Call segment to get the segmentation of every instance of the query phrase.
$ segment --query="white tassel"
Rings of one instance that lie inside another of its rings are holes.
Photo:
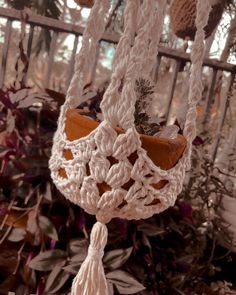
[[[88,250],[88,254],[72,284],[71,295],[108,295],[108,288],[103,266],[102,260],[104,253],[104,249],[107,242],[108,231],[106,225],[98,221],[93,227],[90,240],[90,245]]]

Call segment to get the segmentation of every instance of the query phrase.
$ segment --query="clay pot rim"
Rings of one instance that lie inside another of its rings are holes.
[[[138,133],[135,127],[133,127],[135,132],[137,133],[142,143],[142,149],[146,154],[151,163],[152,169],[160,169],[164,171],[168,172],[180,165],[181,160],[184,156],[188,143],[186,138],[182,135],[178,134],[176,138],[172,139],[164,137],[159,137],[144,135]],[[82,140],[83,141],[89,140],[93,136],[96,131],[97,133],[97,127],[105,121],[99,122],[85,115],[78,113],[81,111],[78,109],[73,109],[67,109],[66,120],[70,120],[76,125],[80,124],[81,128],[89,130],[89,134],[75,139],[70,140],[67,136],[67,140],[76,144]],[[151,151],[147,147],[148,145],[158,149],[162,145],[162,149],[166,149],[168,154],[168,152],[173,154],[173,150],[178,150],[178,147],[182,145],[182,152],[177,159],[174,165],[170,166],[167,168],[161,168],[162,166],[157,164],[149,153]],[[80,119],[76,121],[74,120],[75,116]],[[174,146],[171,151],[170,146]]]
[[[72,115],[76,113],[77,117],[80,118],[80,123],[82,127],[87,129],[91,129],[91,132],[86,136],[84,136],[78,139],[71,140],[67,139],[71,142],[75,142],[82,139],[87,139],[95,132],[97,127],[101,124],[105,123],[109,124],[109,122],[105,121],[100,121],[102,122],[97,121],[90,117],[80,113],[80,109],[69,109],[66,111],[71,113],[68,115],[66,113],[66,119],[71,119]],[[164,137],[157,137],[140,133],[138,133],[134,125],[128,129],[127,130],[132,129],[138,134],[141,139],[142,137],[145,141],[154,142],[152,143],[158,142],[163,144],[175,140],[170,138]],[[125,130],[124,130],[120,128],[115,128],[116,132],[119,134],[125,133],[125,131]],[[178,139],[179,138],[184,138],[187,145],[187,141],[186,139],[183,135],[179,134],[177,134]],[[92,128],[85,123],[88,122],[92,123],[92,124],[94,128]],[[73,114],[71,112],[73,111]]]

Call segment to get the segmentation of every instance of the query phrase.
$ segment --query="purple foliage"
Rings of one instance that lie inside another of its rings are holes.
[[[81,256],[86,255],[88,244],[88,236],[95,221],[94,217],[87,214],[80,208],[66,201],[52,183],[48,166],[48,161],[60,106],[64,99],[64,95],[50,90],[45,93],[37,93],[33,94],[31,89],[21,89],[17,92],[13,89],[0,90],[0,99],[2,106],[0,117],[0,217],[3,226],[2,237],[13,223],[14,230],[11,237],[18,242],[9,242],[6,237],[3,243],[12,251],[15,246],[22,249],[19,266],[16,272],[16,279],[22,283],[28,292],[40,295],[46,292],[56,294],[68,294],[72,278],[81,265]],[[230,253],[231,264],[226,263],[227,259],[219,260],[214,260],[215,256],[211,257],[212,241],[217,232],[217,224],[213,226],[214,230],[203,235],[199,230],[207,220],[204,212],[208,196],[213,184],[209,171],[205,171],[202,175],[209,175],[207,182],[200,183],[200,177],[196,176],[190,181],[190,185],[184,190],[175,206],[166,211],[147,220],[135,221],[128,221],[116,218],[109,223],[109,238],[104,257],[106,273],[110,273],[115,270],[122,270],[124,274],[123,282],[125,286],[130,275],[133,279],[134,286],[129,286],[129,294],[133,294],[132,288],[136,290],[141,284],[146,287],[146,291],[140,291],[138,295],[201,294],[198,290],[202,286],[202,290],[212,282],[218,280],[219,275],[208,276],[211,268],[220,265],[222,279],[230,279],[225,269],[236,267],[236,257]],[[80,107],[87,107],[91,116],[96,117],[103,94],[101,91],[88,104]],[[203,198],[203,204],[199,208],[193,207],[193,201],[199,196]],[[215,251],[219,257],[227,251],[219,245],[214,245]],[[215,192],[227,193],[223,186],[215,187]],[[194,144],[198,146],[205,142],[200,138],[196,138]],[[3,264],[6,268],[0,266],[0,272],[6,272],[7,259]],[[119,285],[114,285],[115,294],[119,294]],[[0,283],[1,291],[6,292],[4,284]],[[17,285],[12,285],[12,290],[17,290]],[[203,167],[209,167],[208,163],[203,163]],[[236,283],[234,278],[230,278],[232,283]],[[9,219],[2,221],[7,214]],[[58,272],[56,267],[63,265]],[[49,280],[54,277],[54,283]],[[15,268],[15,261],[11,267]]]

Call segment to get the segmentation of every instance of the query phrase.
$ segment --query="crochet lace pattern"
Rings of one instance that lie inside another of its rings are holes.
[[[155,63],[165,14],[166,0],[127,0],[124,15],[124,32],[119,41],[113,62],[112,73],[109,86],[104,95],[101,106],[104,120],[96,129],[87,136],[73,141],[68,140],[65,131],[66,115],[67,111],[78,106],[81,102],[86,75],[92,70],[96,54],[97,45],[104,31],[109,11],[109,0],[96,0],[91,12],[84,32],[81,50],[76,58],[75,72],[69,87],[64,105],[61,108],[57,130],[54,137],[51,157],[49,163],[52,178],[56,186],[64,196],[74,203],[79,205],[89,213],[95,215],[98,221],[92,231],[88,256],[82,265],[78,274],[74,280],[71,295],[108,295],[108,289],[102,264],[103,251],[107,238],[107,230],[105,224],[115,217],[130,219],[136,219],[147,218],[168,208],[173,205],[182,188],[186,170],[190,168],[191,146],[196,134],[196,106],[202,94],[202,86],[201,77],[204,54],[204,28],[207,24],[210,8],[209,0],[198,0],[196,24],[197,29],[191,55],[192,64],[190,77],[189,106],[186,116],[184,135],[187,141],[187,146],[182,156],[176,165],[168,170],[163,170],[154,164],[141,144],[140,136],[135,129],[134,114],[136,98],[135,91],[135,80],[140,76],[149,77]],[[166,179],[166,185],[158,190],[152,185]],[[101,194],[98,185],[104,183],[110,188]],[[71,154],[70,161],[64,157],[65,150]],[[62,168],[67,177],[62,177],[59,172]],[[130,160],[131,155],[136,155],[133,165]],[[120,134],[116,131],[118,127],[123,130]],[[127,190],[127,183],[131,184]]]

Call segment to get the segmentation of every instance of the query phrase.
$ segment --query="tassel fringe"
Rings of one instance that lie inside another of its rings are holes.
[[[94,225],[91,233],[90,244],[88,251],[88,254],[72,284],[71,295],[108,295],[108,288],[103,266],[102,260],[104,253],[104,249],[107,242],[107,238],[108,234],[107,228],[105,224],[98,222]]]

